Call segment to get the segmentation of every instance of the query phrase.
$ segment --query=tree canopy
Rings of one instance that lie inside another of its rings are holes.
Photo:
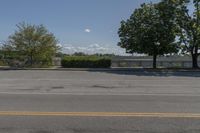
[[[200,0],[196,0],[190,1],[191,0],[186,0],[183,2],[178,4],[177,9],[177,24],[179,27],[179,32],[178,36],[180,41],[180,43],[182,46],[182,52],[189,54],[192,56],[193,64],[193,68],[198,68],[198,57],[200,54],[199,47],[200,49],[200,4]],[[191,14],[191,12],[188,8],[188,3],[193,4],[194,10]]]
[[[120,41],[118,45],[126,49],[127,53],[132,53],[147,54],[153,56],[153,67],[156,68],[156,59],[158,55],[162,55],[172,53],[174,53],[178,51],[178,47],[176,42],[175,44],[176,32],[175,19],[175,15],[173,15],[175,10],[170,1],[162,1],[162,2],[155,4],[151,3],[147,4],[142,4],[140,8],[136,9],[128,20],[124,21],[121,22],[121,26],[118,33],[119,33]]]
[[[12,49],[12,51],[15,51],[19,53],[21,58],[22,58],[25,60],[27,60],[28,64],[32,66],[32,65],[40,63],[44,64],[45,63],[49,64],[52,62],[52,58],[56,53],[57,49],[58,51],[57,40],[54,35],[47,30],[43,25],[32,25],[24,23],[21,23],[17,25],[17,29],[14,34],[10,36],[6,45],[5,48],[7,47]]]

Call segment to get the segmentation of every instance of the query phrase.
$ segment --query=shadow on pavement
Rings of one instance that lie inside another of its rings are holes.
[[[97,71],[93,70],[89,70],[89,72],[100,72],[112,74],[125,75],[142,76],[152,76],[157,77],[155,76],[160,77],[169,77],[173,76],[178,77],[200,77],[200,71],[198,70],[171,70],[165,69],[161,70],[157,69],[159,70],[147,69],[131,69],[127,70],[100,70],[102,71],[96,70]]]
[[[52,71],[81,71],[94,72],[98,72],[111,74],[124,75],[142,76],[167,77],[173,76],[178,77],[200,77],[200,69],[158,69],[134,68],[108,68],[104,69],[98,68],[59,68],[61,67],[55,68],[16,68],[4,67],[0,67],[0,71],[11,71],[30,70],[35,71],[33,70],[38,70],[45,71],[43,70]]]

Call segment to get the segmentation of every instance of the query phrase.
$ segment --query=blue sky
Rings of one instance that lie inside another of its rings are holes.
[[[16,24],[23,22],[34,24],[44,24],[48,28],[50,32],[53,32],[63,47],[63,51],[69,53],[80,51],[80,52],[93,53],[106,53],[125,54],[124,50],[116,46],[119,39],[117,33],[121,20],[126,19],[131,15],[135,8],[139,7],[139,5],[145,2],[150,2],[150,0],[0,0],[0,14],[1,18],[0,27],[0,42],[5,41],[9,35],[13,33],[16,29]],[[155,2],[159,0],[151,0]]]

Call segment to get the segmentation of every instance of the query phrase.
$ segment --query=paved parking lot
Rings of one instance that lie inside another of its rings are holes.
[[[100,95],[98,94],[109,95],[171,95],[200,95],[200,72],[155,72],[143,71],[145,72],[123,71],[119,72],[115,71],[89,71],[91,72],[85,71],[22,71],[0,71],[0,93],[26,93],[30,94],[39,93],[49,93],[72,94],[80,95],[83,94],[87,95],[89,94],[93,94]]]
[[[200,72],[168,72],[164,71],[160,72],[150,71],[67,71],[60,71],[18,70],[10,70],[8,71],[0,71],[0,132],[3,133],[168,133],[166,132],[175,133],[199,133],[200,131]]]

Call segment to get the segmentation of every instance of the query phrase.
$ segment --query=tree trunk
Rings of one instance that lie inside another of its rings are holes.
[[[31,67],[33,66],[33,55],[31,51],[30,59]]]
[[[157,67],[157,55],[153,55],[153,68],[156,69]]]
[[[33,64],[33,59],[31,55],[31,57],[30,62],[32,67]]]
[[[193,54],[192,56],[193,68],[195,69],[199,68],[198,63],[198,55],[197,54]]]

